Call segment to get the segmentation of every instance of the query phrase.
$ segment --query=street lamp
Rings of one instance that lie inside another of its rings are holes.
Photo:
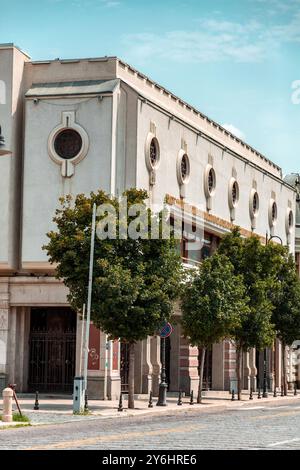
[[[5,147],[5,140],[3,134],[2,136],[1,125],[0,128],[0,155],[12,154],[11,153],[11,151],[7,150]]]
[[[167,406],[166,395],[167,397],[167,391],[168,385],[166,381],[166,339],[165,337],[161,337],[161,380],[159,386],[159,395],[158,400],[156,405],[159,406]]]
[[[267,359],[267,350],[268,349],[264,348],[264,369],[263,390],[263,398],[267,398],[268,397],[267,388],[267,365],[266,367]],[[275,338],[274,357],[274,396],[276,396],[276,345],[276,340]],[[273,235],[269,238],[268,239],[268,234],[266,234],[266,244],[267,246],[269,242],[274,239],[278,239],[279,240],[281,245],[283,246],[283,242],[280,236]]]

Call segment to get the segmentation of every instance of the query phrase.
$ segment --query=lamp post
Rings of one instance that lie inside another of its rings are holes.
[[[167,406],[166,395],[167,397],[167,388],[168,386],[166,380],[166,353],[165,355],[166,349],[166,339],[165,337],[161,337],[161,380],[159,386],[159,395],[158,400],[156,405],[159,406]]]
[[[268,397],[267,388],[267,365],[266,367],[267,359],[267,350],[268,349],[264,348],[264,370],[263,391],[263,397],[266,398]],[[276,345],[276,340],[275,338],[274,355],[274,396],[276,396]],[[279,240],[281,245],[283,246],[283,242],[280,236],[273,235],[269,238],[268,239],[268,234],[266,234],[266,244],[267,246],[269,242],[274,239],[278,239]]]

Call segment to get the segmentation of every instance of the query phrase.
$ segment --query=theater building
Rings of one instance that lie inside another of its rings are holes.
[[[80,352],[82,323],[77,313],[72,311],[67,301],[67,288],[54,277],[54,267],[49,264],[42,246],[47,242],[46,233],[55,228],[52,220],[60,195],[94,192],[100,188],[111,194],[121,194],[125,188],[134,187],[148,189],[150,205],[162,205],[167,195],[167,204],[173,214],[186,205],[191,232],[194,217],[200,217],[204,228],[201,250],[189,250],[187,242],[193,237],[187,225],[181,245],[183,263],[192,267],[214,251],[220,238],[237,224],[245,237],[255,233],[265,242],[266,234],[279,236],[293,253],[296,200],[295,188],[283,180],[281,169],[252,147],[164,88],[116,57],[35,61],[12,44],[2,44],[0,48],[0,124],[11,154],[0,155],[0,383],[15,382],[19,391],[70,392],[74,375],[80,372]],[[89,397],[116,398],[121,388],[126,392],[128,363],[126,345],[108,341],[105,334],[91,326],[89,354]],[[170,391],[184,390],[187,394],[198,386],[198,352],[182,337],[179,324],[175,322],[175,328],[167,344],[167,372]],[[157,393],[160,367],[160,338],[150,337],[136,345],[136,393]],[[205,387],[228,391],[235,376],[235,349],[227,341],[213,346],[207,357],[205,368]],[[257,378],[263,379],[263,355],[253,350],[243,356],[244,387],[256,386]],[[271,388],[275,363],[277,368],[277,387],[280,380],[280,344],[273,355],[271,350],[267,357],[268,380]],[[177,307],[175,317],[181,314]]]

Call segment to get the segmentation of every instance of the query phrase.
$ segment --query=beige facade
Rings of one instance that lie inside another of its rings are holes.
[[[19,390],[26,391],[45,385],[45,373],[38,364],[40,339],[45,329],[60,330],[64,318],[69,318],[68,328],[77,330],[64,336],[64,356],[54,348],[48,355],[53,380],[58,382],[57,391],[67,391],[61,377],[81,372],[80,353],[82,321],[68,313],[67,291],[63,284],[54,278],[54,267],[49,264],[42,246],[47,240],[46,233],[54,227],[52,220],[60,195],[86,193],[100,188],[112,194],[120,194],[130,186],[149,190],[149,203],[154,207],[161,207],[167,194],[169,207],[176,212],[184,202],[192,212],[197,209],[203,224],[206,249],[212,252],[221,236],[238,224],[245,236],[256,232],[264,241],[266,234],[280,236],[294,253],[294,217],[296,209],[296,195],[292,187],[283,180],[280,168],[250,146],[233,135],[195,109],[116,57],[32,62],[29,57],[11,44],[0,45],[0,123],[12,155],[0,155],[0,373],[5,381],[16,382]],[[102,398],[114,398],[119,395],[121,379],[126,387],[126,377],[119,374],[126,366],[126,352],[124,347],[108,341],[103,333],[93,328],[91,335],[89,362],[89,389],[92,395]],[[188,345],[180,333],[180,326],[176,325],[168,346],[168,374],[170,391],[184,390],[188,393],[198,385],[198,351]],[[136,346],[136,393],[158,392],[160,364],[160,345],[157,336],[146,340]],[[220,390],[228,390],[235,378],[235,350],[229,342],[213,346],[206,364],[207,386]],[[74,130],[81,143],[78,152],[70,158],[61,157],[55,145],[56,137],[64,130]],[[261,357],[252,351],[244,356],[244,388],[255,387],[257,377],[262,375]],[[184,263],[191,265],[201,261],[201,253],[191,254],[183,248]],[[153,138],[156,142],[157,162],[151,162],[150,148]],[[268,353],[269,373],[272,380],[274,354]],[[185,158],[186,174],[180,173]],[[75,360],[74,371],[70,365],[71,355]]]

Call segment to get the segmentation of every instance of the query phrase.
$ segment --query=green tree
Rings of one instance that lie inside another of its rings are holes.
[[[233,332],[232,336],[236,345],[237,363],[236,370],[238,386],[238,399],[241,399],[241,391],[242,387],[241,378],[241,373],[242,353],[254,347],[261,350],[272,345],[275,337],[275,330],[272,321],[272,313],[274,309],[271,293],[276,285],[276,267],[268,257],[267,255],[271,253],[271,247],[267,248],[261,244],[260,239],[256,236],[252,236],[248,238],[242,238],[239,229],[235,228],[231,233],[224,236],[218,248],[219,253],[227,256],[233,265],[235,274],[242,276],[243,281],[245,288],[245,294],[249,300],[249,312],[245,315],[241,316],[241,323]]]
[[[61,200],[62,207],[56,211],[54,219],[58,230],[48,233],[49,241],[45,247],[51,262],[57,264],[57,277],[63,280],[69,291],[69,302],[76,311],[81,310],[87,296],[92,210],[94,202],[98,207],[106,204],[107,208],[97,219],[97,235],[100,226],[115,236],[111,238],[95,237],[95,257],[93,277],[93,290],[91,310],[91,317],[94,324],[108,334],[111,339],[118,339],[129,344],[129,408],[134,408],[134,346],[136,342],[156,333],[165,321],[169,320],[172,313],[174,299],[178,294],[182,270],[180,257],[177,253],[173,234],[168,238],[162,237],[163,212],[155,216],[146,205],[148,196],[145,190],[130,189],[123,194],[123,198],[112,197],[101,191],[92,194],[88,197],[82,194],[76,196],[74,200],[69,196]],[[134,238],[126,237],[127,227],[135,227],[138,235]],[[152,227],[159,227],[156,239],[151,239],[151,231]],[[128,210],[124,213],[124,200],[126,196]],[[114,215],[116,215],[116,227],[113,227]]]
[[[199,371],[199,388],[197,402],[201,403],[204,363],[206,350],[214,344],[231,337],[232,332],[239,328],[242,316],[248,313],[247,298],[241,275],[234,275],[234,269],[228,258],[223,255],[215,254],[211,257],[206,259],[196,271],[190,273],[184,287],[181,300],[182,312],[181,322],[184,334],[189,340],[190,344],[202,349]]]
[[[284,390],[284,394],[287,395],[286,353],[286,347],[291,346],[293,342],[300,339],[300,282],[296,270],[295,262],[293,257],[286,248],[281,249],[273,247],[277,251],[280,264],[277,273],[277,287],[273,292],[273,303],[275,307],[272,316],[272,320],[275,326],[276,334],[282,345],[282,379]]]

